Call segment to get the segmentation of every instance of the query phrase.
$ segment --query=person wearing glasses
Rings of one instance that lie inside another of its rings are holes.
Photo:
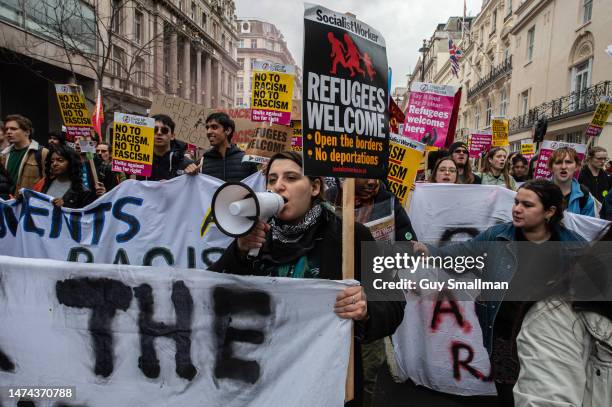
[[[467,144],[463,142],[456,142],[450,145],[449,152],[450,156],[455,163],[457,168],[457,175],[458,183],[463,184],[481,184],[481,178],[473,172],[469,158],[469,152]]]
[[[585,165],[580,172],[578,182],[588,188],[591,193],[599,202],[603,203],[608,191],[612,186],[612,182],[609,176],[604,169],[605,164],[608,160],[607,149],[597,146],[589,149]]]
[[[154,140],[152,172],[149,177],[136,176],[136,179],[141,180],[159,181],[171,179],[185,173],[185,169],[193,162],[184,156],[184,152],[176,147],[178,145],[172,143],[175,137],[174,131],[175,129],[175,123],[168,115],[162,114],[158,114],[151,117],[155,120],[154,135]]]
[[[457,166],[453,159],[447,156],[439,159],[434,166],[433,170],[429,178],[428,183],[443,183],[458,184],[458,171]]]

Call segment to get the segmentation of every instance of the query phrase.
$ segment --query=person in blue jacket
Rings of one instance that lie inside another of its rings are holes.
[[[564,209],[572,213],[596,217],[595,211],[594,198],[592,197],[588,188],[578,182],[574,177],[574,175],[580,165],[580,160],[577,153],[573,148],[567,147],[563,147],[554,151],[548,162],[548,166],[553,175],[553,182],[560,188],[563,195],[563,203]]]
[[[546,291],[548,282],[556,279],[568,270],[577,252],[576,246],[565,247],[551,242],[578,242],[578,248],[585,246],[584,238],[563,226],[563,196],[559,187],[550,181],[539,179],[527,182],[518,189],[512,209],[512,222],[492,226],[471,240],[438,248],[418,242],[412,244],[415,255],[421,253],[426,256],[477,257],[487,253],[484,269],[474,271],[477,277],[490,282],[509,282],[509,290],[483,290],[476,302],[476,311],[483,336],[483,343],[490,356],[492,369],[491,377],[495,382],[501,406],[514,406],[512,389],[518,377],[519,365],[515,350],[516,337],[531,298],[543,295]]]

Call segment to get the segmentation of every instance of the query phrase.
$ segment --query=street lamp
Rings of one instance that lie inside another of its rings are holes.
[[[421,82],[425,82],[425,57],[428,50],[427,44],[427,40],[423,38],[423,44],[421,48],[418,50],[422,53],[421,70]]]

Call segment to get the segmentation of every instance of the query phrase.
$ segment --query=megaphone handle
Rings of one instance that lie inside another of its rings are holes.
[[[248,253],[248,257],[257,257],[259,252],[260,248],[251,248]]]

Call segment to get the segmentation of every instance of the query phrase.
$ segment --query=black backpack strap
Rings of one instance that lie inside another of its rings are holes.
[[[43,177],[44,169],[42,161],[42,155],[43,147],[39,145],[38,149],[36,150],[34,154],[37,165],[38,166],[39,176],[41,178]]]
[[[583,195],[579,200],[579,206],[581,210],[586,206],[589,198],[590,193],[589,189],[582,184],[579,184],[581,192],[583,193]]]

